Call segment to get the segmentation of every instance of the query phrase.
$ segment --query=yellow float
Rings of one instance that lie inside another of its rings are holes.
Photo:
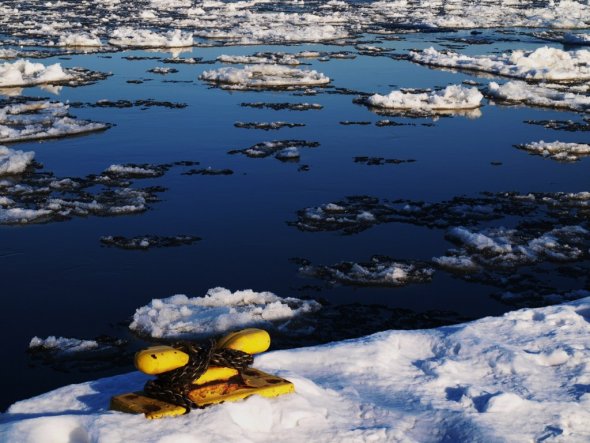
[[[250,367],[240,370],[228,367],[211,366],[195,380],[191,381],[195,388],[190,389],[187,396],[198,408],[229,401],[237,401],[255,394],[267,397],[273,397],[294,392],[294,385],[287,380]],[[189,411],[186,407],[149,397],[143,392],[133,392],[112,397],[110,407],[113,410],[130,413],[143,413],[148,419],[152,419],[182,415]],[[188,365],[190,358],[188,354],[171,346],[154,346],[138,352],[135,356],[135,365],[138,370],[149,375],[159,375]],[[265,330],[251,328],[231,333],[217,340],[215,349],[230,349],[256,355],[270,348],[270,336]]]

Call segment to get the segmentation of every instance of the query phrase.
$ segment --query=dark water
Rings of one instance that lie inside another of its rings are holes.
[[[114,163],[164,163],[185,160],[200,161],[202,167],[231,168],[233,176],[181,176],[183,168],[174,168],[162,178],[141,181],[141,185],[159,184],[168,188],[149,212],[134,216],[77,219],[61,223],[0,228],[0,266],[3,284],[0,323],[4,349],[0,375],[0,407],[60,385],[130,370],[131,366],[63,372],[31,360],[25,351],[31,338],[51,335],[89,339],[102,334],[131,339],[126,323],[138,307],[154,299],[181,293],[196,297],[217,286],[238,289],[268,290],[284,297],[319,297],[333,304],[376,304],[416,311],[449,310],[467,318],[500,314],[512,308],[490,297],[498,288],[464,281],[438,271],[431,283],[394,288],[330,286],[299,275],[291,257],[303,257],[317,264],[332,264],[343,260],[365,261],[377,253],[405,259],[427,260],[444,254],[451,244],[444,238],[445,230],[390,222],[352,236],[334,232],[302,232],[286,223],[297,219],[296,210],[356,195],[435,201],[487,191],[545,192],[589,190],[588,159],[568,164],[529,155],[511,145],[536,140],[589,142],[587,133],[554,131],[522,122],[529,119],[577,119],[575,113],[485,104],[479,118],[438,118],[430,128],[431,119],[392,118],[415,126],[382,127],[338,124],[343,120],[375,122],[383,118],[352,102],[354,95],[320,93],[303,97],[282,91],[232,92],[210,87],[197,79],[201,71],[222,65],[172,65],[181,72],[162,76],[145,72],[156,66],[164,66],[156,60],[127,61],[122,56],[141,55],[168,57],[169,53],[129,51],[104,55],[77,55],[68,60],[47,59],[43,62],[113,72],[113,76],[92,86],[64,88],[56,98],[65,102],[149,98],[188,103],[187,109],[141,109],[83,108],[70,110],[77,117],[117,124],[107,132],[86,136],[12,146],[34,151],[47,170],[64,177],[98,173]],[[358,56],[355,60],[308,61],[312,67],[329,76],[337,87],[382,94],[399,87],[425,88],[482,79],[469,74],[440,71],[387,57]],[[196,245],[143,252],[101,247],[99,238],[104,235],[143,235],[193,234],[203,238]],[[302,149],[299,164],[227,154],[231,150],[274,139],[302,139],[320,142],[319,148]],[[353,47],[302,45],[291,47],[196,48],[181,55],[213,59],[220,54],[250,54],[259,50],[295,52],[302,50],[355,51]],[[437,46],[446,37],[464,34],[411,35],[382,45],[401,53],[407,48]],[[241,102],[306,102],[323,104],[324,110],[301,112],[240,107]],[[280,121],[304,123],[306,127],[267,131],[234,128],[235,121]],[[467,46],[460,52],[478,54],[515,48],[526,49],[541,45],[521,35],[522,42]],[[355,155],[417,160],[409,164],[368,166],[352,161]],[[23,94],[54,97],[39,88],[28,88]],[[576,289],[583,283],[571,278],[562,285]],[[141,84],[126,84],[126,80],[152,79]],[[300,288],[306,285],[321,285],[321,291]],[[309,172],[297,171],[301,164],[309,164]],[[499,39],[492,30],[483,36]],[[170,83],[163,80],[182,80],[190,83]]]

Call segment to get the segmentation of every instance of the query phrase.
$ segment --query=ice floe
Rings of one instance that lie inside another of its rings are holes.
[[[154,442],[199,440],[203,437],[231,442],[251,441],[260,442],[276,441],[278,434],[284,442],[318,441],[402,441],[432,443],[447,439],[454,441],[558,441],[583,442],[590,438],[590,423],[587,365],[590,355],[589,298],[562,305],[514,311],[499,317],[490,317],[449,327],[408,331],[390,330],[361,338],[312,347],[270,352],[256,358],[253,366],[289,379],[295,384],[296,393],[278,398],[251,397],[239,403],[226,403],[172,419],[150,421],[141,416],[108,411],[110,396],[140,390],[148,377],[136,372],[64,387],[14,404],[3,415],[0,432],[4,440],[34,443],[47,440],[47,436],[65,441],[75,438],[99,442],[134,441]]]
[[[68,114],[69,106],[60,102],[53,102],[42,100],[25,101],[17,100],[13,102],[9,102],[6,106],[0,107],[0,143],[12,143],[25,141],[58,138],[106,130],[112,126],[109,124],[77,119]]]
[[[0,87],[30,86],[35,85],[68,81],[73,78],[71,74],[64,70],[59,63],[46,66],[41,63],[33,63],[27,60],[20,59],[12,63],[6,63],[0,64]]]
[[[465,110],[474,109],[480,107],[483,96],[477,88],[469,88],[459,85],[449,85],[443,90],[423,92],[414,92],[410,90],[399,91],[393,91],[386,95],[373,94],[366,99],[366,103],[372,107],[390,109],[408,110],[415,111],[419,113],[433,113],[437,111],[460,110]]]
[[[515,145],[518,148],[527,151],[527,152],[560,161],[578,161],[581,157],[590,156],[590,145],[581,143],[569,143],[556,141],[552,142],[538,141],[540,142],[534,142]]]
[[[101,244],[111,247],[115,247],[123,249],[144,250],[152,248],[175,247],[175,246],[190,245],[202,239],[196,236],[188,235],[162,236],[154,235],[144,235],[140,236],[131,237],[117,236],[104,236],[100,238]]]
[[[217,57],[217,61],[228,64],[267,64],[290,65],[299,65],[300,63],[298,59],[293,54],[277,53],[257,53],[251,56],[225,55],[221,55]]]
[[[204,297],[188,297],[184,295],[176,295],[168,298],[152,300],[148,305],[138,308],[134,314],[130,329],[140,334],[158,338],[185,338],[196,337],[206,334],[215,334],[254,325],[270,327],[280,327],[294,317],[319,310],[321,305],[313,300],[303,300],[291,297],[283,298],[269,292],[258,292],[250,290],[232,291],[221,287],[210,289]]]
[[[521,81],[510,81],[503,84],[499,84],[495,82],[490,82],[485,92],[493,99],[510,103],[520,103],[532,106],[547,107],[565,109],[576,111],[587,111],[590,107],[590,97],[572,92],[562,91],[538,85],[531,85]]]
[[[256,144],[248,148],[237,150],[232,150],[227,153],[232,154],[243,154],[251,158],[264,158],[276,154],[277,158],[281,156],[285,157],[286,156],[293,158],[298,158],[299,150],[292,150],[302,147],[308,147],[312,148],[320,146],[318,142],[314,142],[303,140],[273,140],[275,141],[261,142]]]
[[[299,268],[300,273],[318,278],[349,285],[368,286],[387,286],[396,287],[414,283],[425,283],[431,280],[434,269],[425,263],[396,261],[388,257],[380,256],[373,256],[370,262],[363,263],[349,262],[343,262],[333,265],[316,265],[307,264]]]
[[[316,103],[276,103],[254,102],[245,102],[240,104],[243,107],[247,107],[259,109],[285,110],[296,111],[319,110],[323,109],[323,105]]]
[[[42,166],[33,162],[21,173],[15,176],[6,176],[5,180],[0,181],[0,224],[24,224],[54,222],[68,220],[75,217],[128,215],[141,213],[149,209],[151,203],[158,201],[157,194],[166,190],[160,186],[154,186],[143,188],[133,188],[130,180],[158,177],[174,166],[193,166],[196,162],[184,161],[170,164],[158,165],[117,165],[99,175],[92,174],[85,177],[73,177],[57,178],[50,172],[42,170]]]
[[[547,31],[543,32],[539,32],[532,34],[536,37],[546,40],[558,42],[567,45],[581,45],[583,46],[590,45],[590,35],[585,33],[560,32],[556,31]]]
[[[69,34],[65,34],[60,36],[59,40],[55,46],[70,47],[99,47],[103,45],[99,37],[85,33],[71,33]]]
[[[189,32],[183,32],[177,29],[168,31],[164,33],[157,33],[146,29],[120,28],[113,31],[108,42],[112,45],[129,48],[169,48],[190,47],[194,45],[193,34]]]
[[[44,339],[36,336],[31,339],[29,346],[29,350],[34,351],[46,350],[47,351],[58,351],[64,353],[72,353],[91,350],[99,347],[98,343],[94,340],[82,340],[73,338],[69,338],[50,336]]]
[[[331,81],[330,78],[314,70],[304,70],[278,65],[268,65],[248,65],[241,69],[232,67],[220,68],[216,70],[209,70],[202,73],[199,78],[208,82],[235,89],[287,88],[291,87],[322,86],[326,85]]]
[[[586,50],[570,51],[565,51],[555,48],[545,46],[532,51],[516,50],[512,52],[499,55],[479,56],[470,56],[448,51],[438,51],[432,47],[419,51],[409,51],[409,60],[430,66],[481,71],[514,78],[539,81],[581,81],[590,79],[590,51]]]
[[[26,152],[18,150],[11,149],[4,146],[0,146],[0,176],[5,175],[10,175],[19,174],[25,171],[31,164],[35,156],[35,153],[31,151]]]
[[[292,123],[280,121],[274,122],[237,122],[233,125],[238,128],[249,129],[273,130],[277,130],[285,127],[289,128],[302,127],[306,125],[302,123]]]
[[[538,236],[531,236],[524,231],[502,228],[490,228],[480,232],[475,232],[464,227],[456,227],[447,232],[447,237],[452,241],[458,244],[459,249],[453,249],[449,255],[452,259],[440,258],[435,258],[434,261],[444,267],[451,268],[455,265],[460,272],[473,267],[470,263],[499,268],[511,268],[533,264],[542,261],[568,262],[587,258],[590,254],[590,232],[580,226],[564,226],[545,232]]]

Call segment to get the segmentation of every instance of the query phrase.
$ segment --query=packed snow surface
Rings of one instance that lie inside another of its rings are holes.
[[[368,104],[375,107],[397,109],[413,109],[427,111],[461,109],[473,109],[481,106],[482,95],[477,88],[469,88],[458,85],[450,85],[440,91],[419,92],[415,93],[410,91],[393,91],[387,95],[374,94],[367,99]]]
[[[295,316],[315,311],[321,308],[318,302],[291,298],[282,298],[270,292],[257,292],[250,290],[244,290],[233,292],[227,289],[218,287],[209,290],[205,297],[196,297],[190,298],[181,294],[162,299],[154,299],[151,303],[136,310],[129,328],[139,333],[159,338],[184,337],[196,336],[203,334],[219,333],[252,325],[270,326],[274,323],[287,321]]]
[[[560,161],[575,161],[580,160],[581,157],[590,155],[590,144],[574,143],[569,143],[556,141],[552,142],[539,141],[520,145],[517,145],[517,147],[533,154],[539,155]]]
[[[148,377],[137,372],[61,388],[37,397],[15,403],[0,419],[0,440],[26,443],[47,442],[48,434],[54,442],[87,441],[115,443],[135,441],[150,442],[198,442],[203,441],[248,442],[287,442],[320,441],[324,442],[365,441],[395,442],[486,441],[522,442],[528,441],[586,442],[590,439],[590,297],[566,304],[536,309],[525,309],[456,326],[410,331],[386,331],[362,338],[313,347],[272,352],[256,357],[254,366],[289,379],[295,384],[296,393],[269,399],[255,396],[240,402],[222,404],[175,418],[150,421],[141,416],[107,411],[111,395],[140,390]]]
[[[243,88],[284,87],[317,86],[325,85],[330,82],[330,78],[314,70],[304,70],[273,64],[263,64],[259,65],[250,65],[240,69],[238,68],[228,67],[205,71],[201,74],[200,78],[205,81]]]
[[[69,80],[73,77],[63,70],[59,63],[46,66],[41,63],[33,63],[27,60],[22,59],[11,63],[8,62],[0,64],[0,87],[29,86]]]
[[[432,66],[481,71],[511,77],[529,80],[543,80],[562,81],[585,80],[590,79],[590,50],[566,51],[545,46],[532,51],[516,50],[512,52],[499,55],[479,56],[470,56],[448,51],[438,51],[432,47],[419,51],[410,51],[409,56],[412,61]]]

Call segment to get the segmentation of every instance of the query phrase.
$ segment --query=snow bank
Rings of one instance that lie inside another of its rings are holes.
[[[415,109],[421,111],[450,110],[457,109],[472,109],[480,107],[483,96],[476,88],[469,88],[458,85],[449,85],[443,90],[439,91],[419,92],[415,93],[410,91],[393,91],[387,95],[382,95],[376,94],[368,97],[367,102],[370,106],[382,108],[399,109]]]
[[[13,150],[4,146],[0,146],[0,176],[14,174],[19,174],[25,171],[27,167],[31,164],[36,154],[32,151],[26,152],[18,150]]]
[[[12,63],[6,63],[0,64],[0,87],[28,86],[56,82],[66,81],[73,78],[71,75],[64,71],[59,63],[46,66],[40,63],[32,63],[27,60],[20,59]]]
[[[293,317],[320,309],[319,303],[310,300],[306,301],[295,298],[282,298],[270,292],[258,292],[247,290],[232,292],[224,288],[209,289],[205,297],[196,297],[190,298],[185,295],[177,295],[163,299],[154,299],[151,303],[136,310],[130,328],[139,333],[159,338],[186,337],[218,333],[253,325],[260,325],[269,327],[278,322],[287,321]]]
[[[325,75],[314,70],[303,70],[272,64],[263,64],[261,65],[253,65],[247,66],[241,69],[230,67],[222,68],[215,70],[204,71],[199,78],[206,81],[246,89],[250,88],[319,86],[328,84],[331,80]]]
[[[578,143],[568,143],[556,141],[552,142],[539,141],[525,144],[516,145],[517,148],[525,150],[530,153],[546,157],[560,161],[578,161],[581,157],[590,155],[590,145]]]
[[[123,28],[115,30],[111,35],[109,42],[113,46],[140,48],[166,48],[189,47],[194,45],[193,34],[188,32],[183,32],[179,30],[171,30],[165,33],[159,34],[145,29]]]
[[[242,402],[221,404],[172,419],[149,421],[140,416],[107,411],[110,395],[141,389],[147,378],[138,372],[65,387],[12,405],[0,421],[0,440],[27,443],[46,442],[49,434],[54,441],[141,442],[221,441],[228,442],[273,442],[279,439],[285,442],[319,441],[326,442],[360,441],[401,442],[482,441],[550,441],[585,442],[590,439],[590,403],[588,362],[590,358],[590,297],[564,305],[515,311],[498,318],[491,317],[456,326],[414,331],[387,331],[363,338],[313,347],[267,353],[255,359],[255,367],[276,373],[294,382],[297,393],[271,399],[252,397]]]
[[[495,82],[490,82],[485,93],[496,99],[502,100],[513,103],[520,103],[528,105],[546,107],[560,108],[578,111],[585,111],[590,109],[590,97],[584,95],[561,91],[543,86],[536,86],[530,85],[522,81],[510,81],[501,85]]]
[[[590,79],[590,50],[566,51],[545,46],[531,52],[519,50],[506,54],[486,56],[468,56],[449,51],[438,51],[432,47],[426,49],[422,51],[410,51],[409,56],[410,60],[419,63],[432,66],[481,71],[505,76],[530,80],[545,80],[562,81],[585,80]]]

